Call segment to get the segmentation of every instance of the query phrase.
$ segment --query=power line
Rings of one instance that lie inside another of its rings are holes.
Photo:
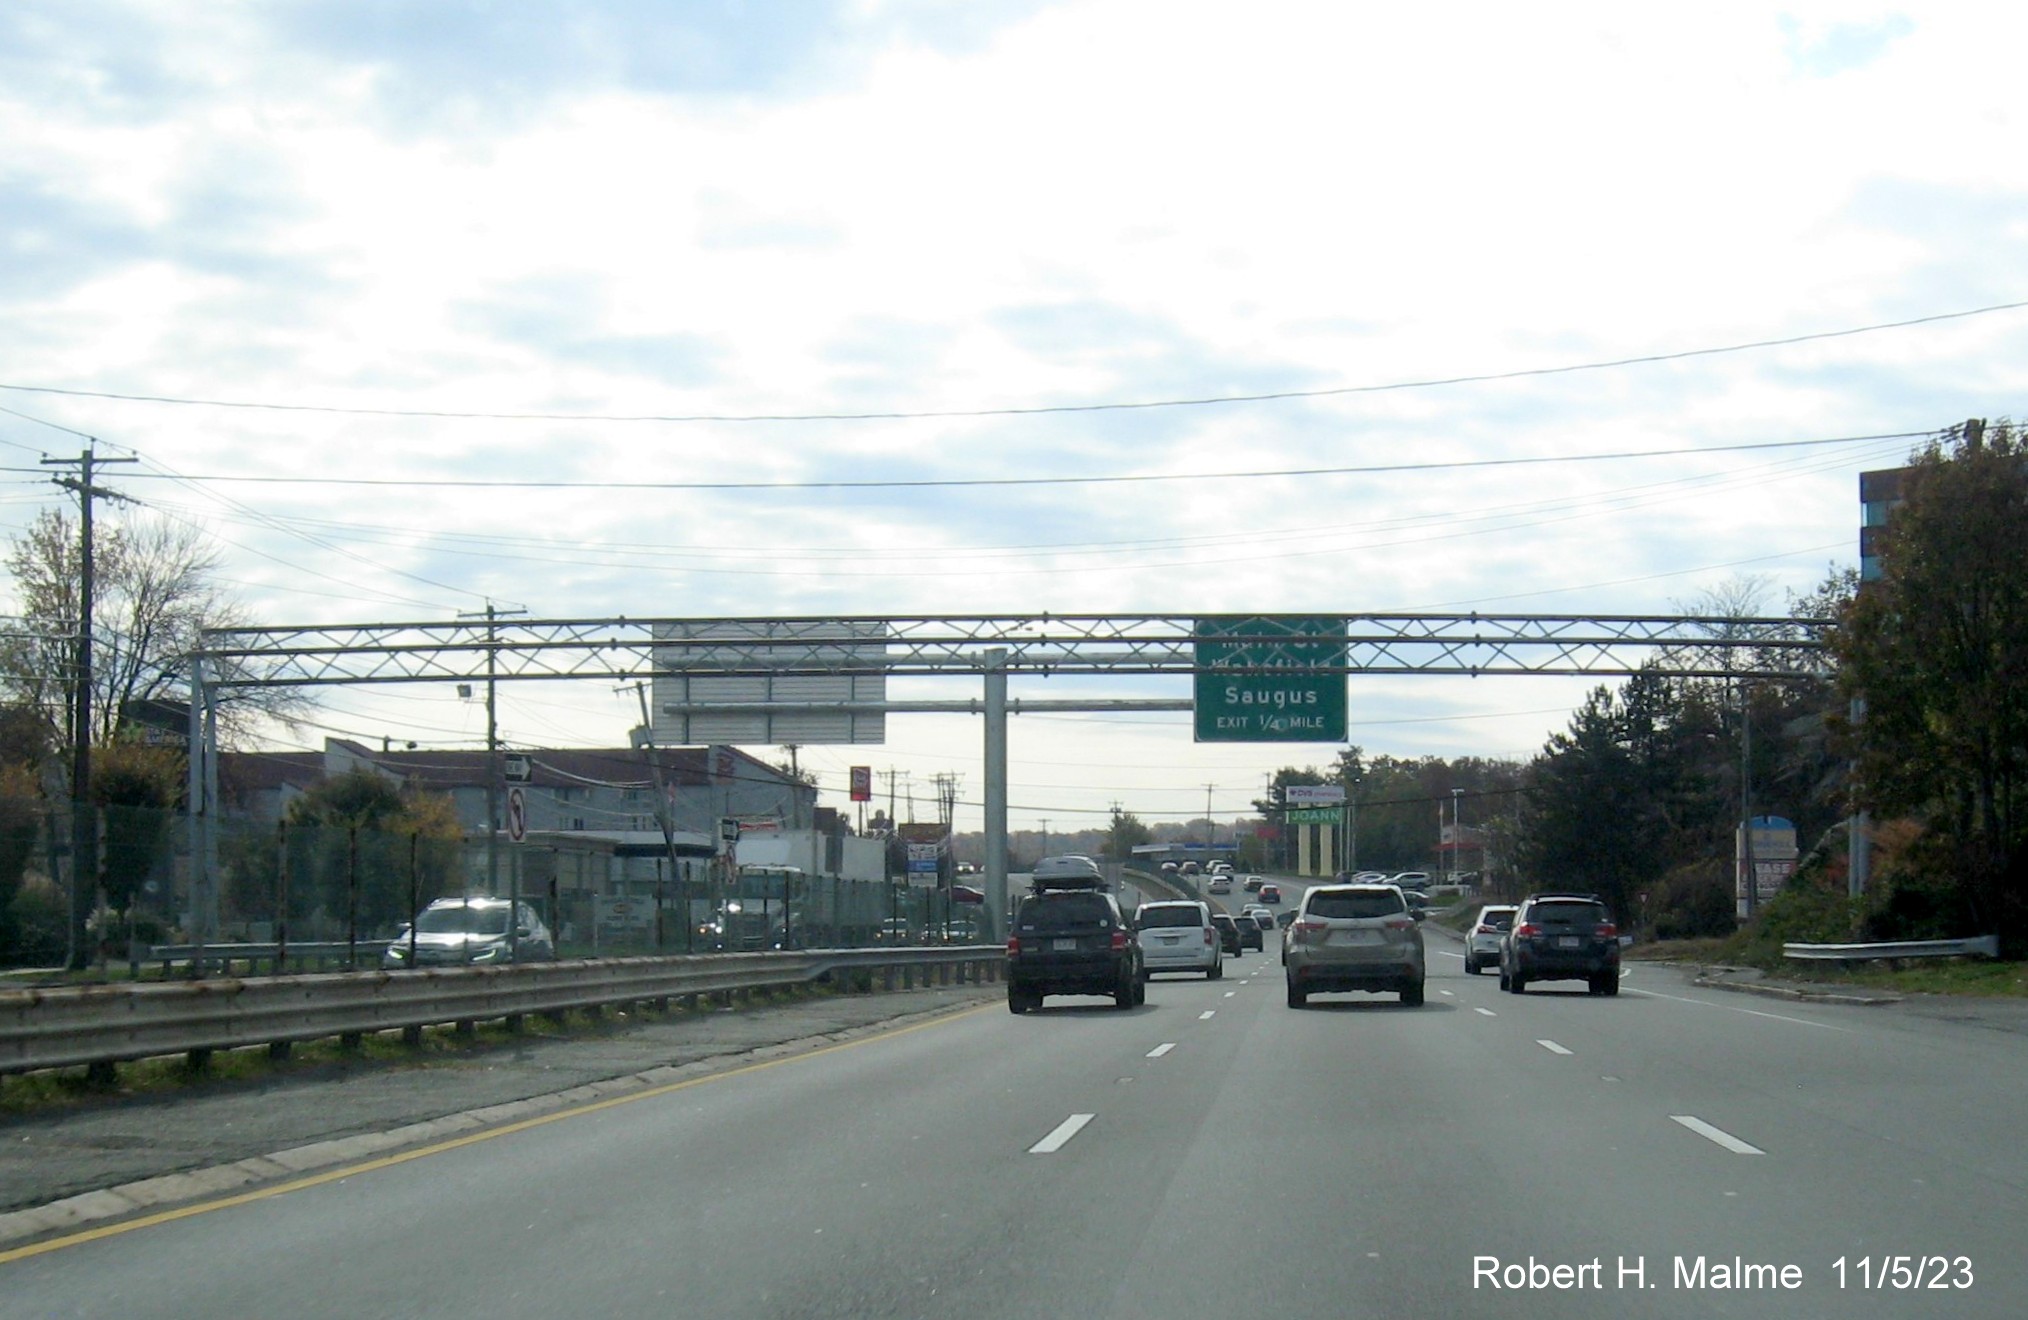
[[[1193,473],[1150,473],[1073,476],[792,481],[664,482],[629,480],[580,481],[467,478],[394,478],[235,474],[134,474],[143,477],[191,482],[419,489],[640,490],[685,492],[867,490],[1144,484],[1168,482],[1228,481],[1482,469],[1708,455],[1740,452],[1933,439],[1942,433],[1927,430],[1802,440],[1756,442],[1704,447],[1302,468]]]
[[[2026,300],[1889,322],[1732,344],[1547,367],[1459,375],[1368,385],[1173,399],[941,410],[835,413],[725,414],[621,414],[395,409],[139,394],[0,382],[0,390],[65,397],[186,406],[339,415],[501,421],[586,421],[628,423],[669,423],[841,422],[1002,417],[1213,406],[1335,397],[1505,381],[1661,363],[1801,344],[1994,314],[2028,307]]]

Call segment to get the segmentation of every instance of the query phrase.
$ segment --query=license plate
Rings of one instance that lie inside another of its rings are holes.
[[[1052,941],[1052,951],[1064,952],[1075,951],[1079,945],[1075,938],[1059,938]]]
[[[1354,929],[1338,933],[1335,942],[1343,944],[1369,944],[1381,942],[1380,932],[1364,929]]]
[[[1168,936],[1160,937],[1160,943],[1166,946],[1174,946],[1179,943],[1178,937]]]
[[[1557,939],[1557,947],[1567,949],[1574,949],[1580,947],[1581,943],[1580,937],[1570,936],[1562,936]]]

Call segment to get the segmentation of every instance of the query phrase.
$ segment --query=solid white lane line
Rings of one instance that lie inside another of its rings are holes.
[[[1572,1055],[1572,1051],[1551,1040],[1538,1038],[1537,1043],[1552,1053],[1567,1056]]]
[[[1215,1016],[1215,1010],[1207,1010],[1199,1015],[1199,1020],[1208,1020]]]
[[[1161,1058],[1176,1047],[1175,1042],[1161,1044],[1147,1054],[1146,1058]]]
[[[1047,1136],[1028,1150],[1033,1154],[1046,1154],[1058,1151],[1080,1132],[1096,1115],[1088,1113],[1071,1115]]]
[[[1710,1007],[1743,1014],[1801,1025],[1848,1033],[1853,1029],[1793,1017],[1698,999],[1672,995],[1653,991],[1626,988],[1624,992],[1633,995],[1663,999],[1681,1003]]]
[[[1498,1015],[1495,1011],[1482,1007],[1474,1007],[1475,1012],[1488,1017],[1495,1017]]]
[[[1728,1150],[1738,1154],[1761,1155],[1767,1152],[1693,1116],[1683,1115],[1671,1115],[1672,1120]]]

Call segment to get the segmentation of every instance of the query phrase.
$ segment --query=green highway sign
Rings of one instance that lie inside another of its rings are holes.
[[[1226,616],[1195,621],[1194,735],[1197,742],[1344,742],[1348,735],[1345,627],[1343,618],[1303,616]]]

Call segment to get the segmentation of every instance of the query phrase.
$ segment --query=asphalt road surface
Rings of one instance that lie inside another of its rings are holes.
[[[1465,977],[1455,942],[1431,932],[1428,1004],[1407,1010],[1390,995],[1320,995],[1302,1012],[1285,1006],[1275,945],[1230,964],[1224,980],[1158,977],[1142,1009],[1070,997],[1018,1018],[996,1003],[798,1055],[654,1087],[0,1254],[0,1311],[9,1316],[289,1316],[1132,1317],[1887,1317],[2028,1316],[2028,1271],[2019,1244],[2028,1213],[2028,1153],[2013,1135],[2028,1077],[2022,1035],[1890,1009],[1778,1002],[1698,988],[1675,970],[1631,963],[1619,998],[1589,998],[1577,981],[1502,995],[1492,977]]]

